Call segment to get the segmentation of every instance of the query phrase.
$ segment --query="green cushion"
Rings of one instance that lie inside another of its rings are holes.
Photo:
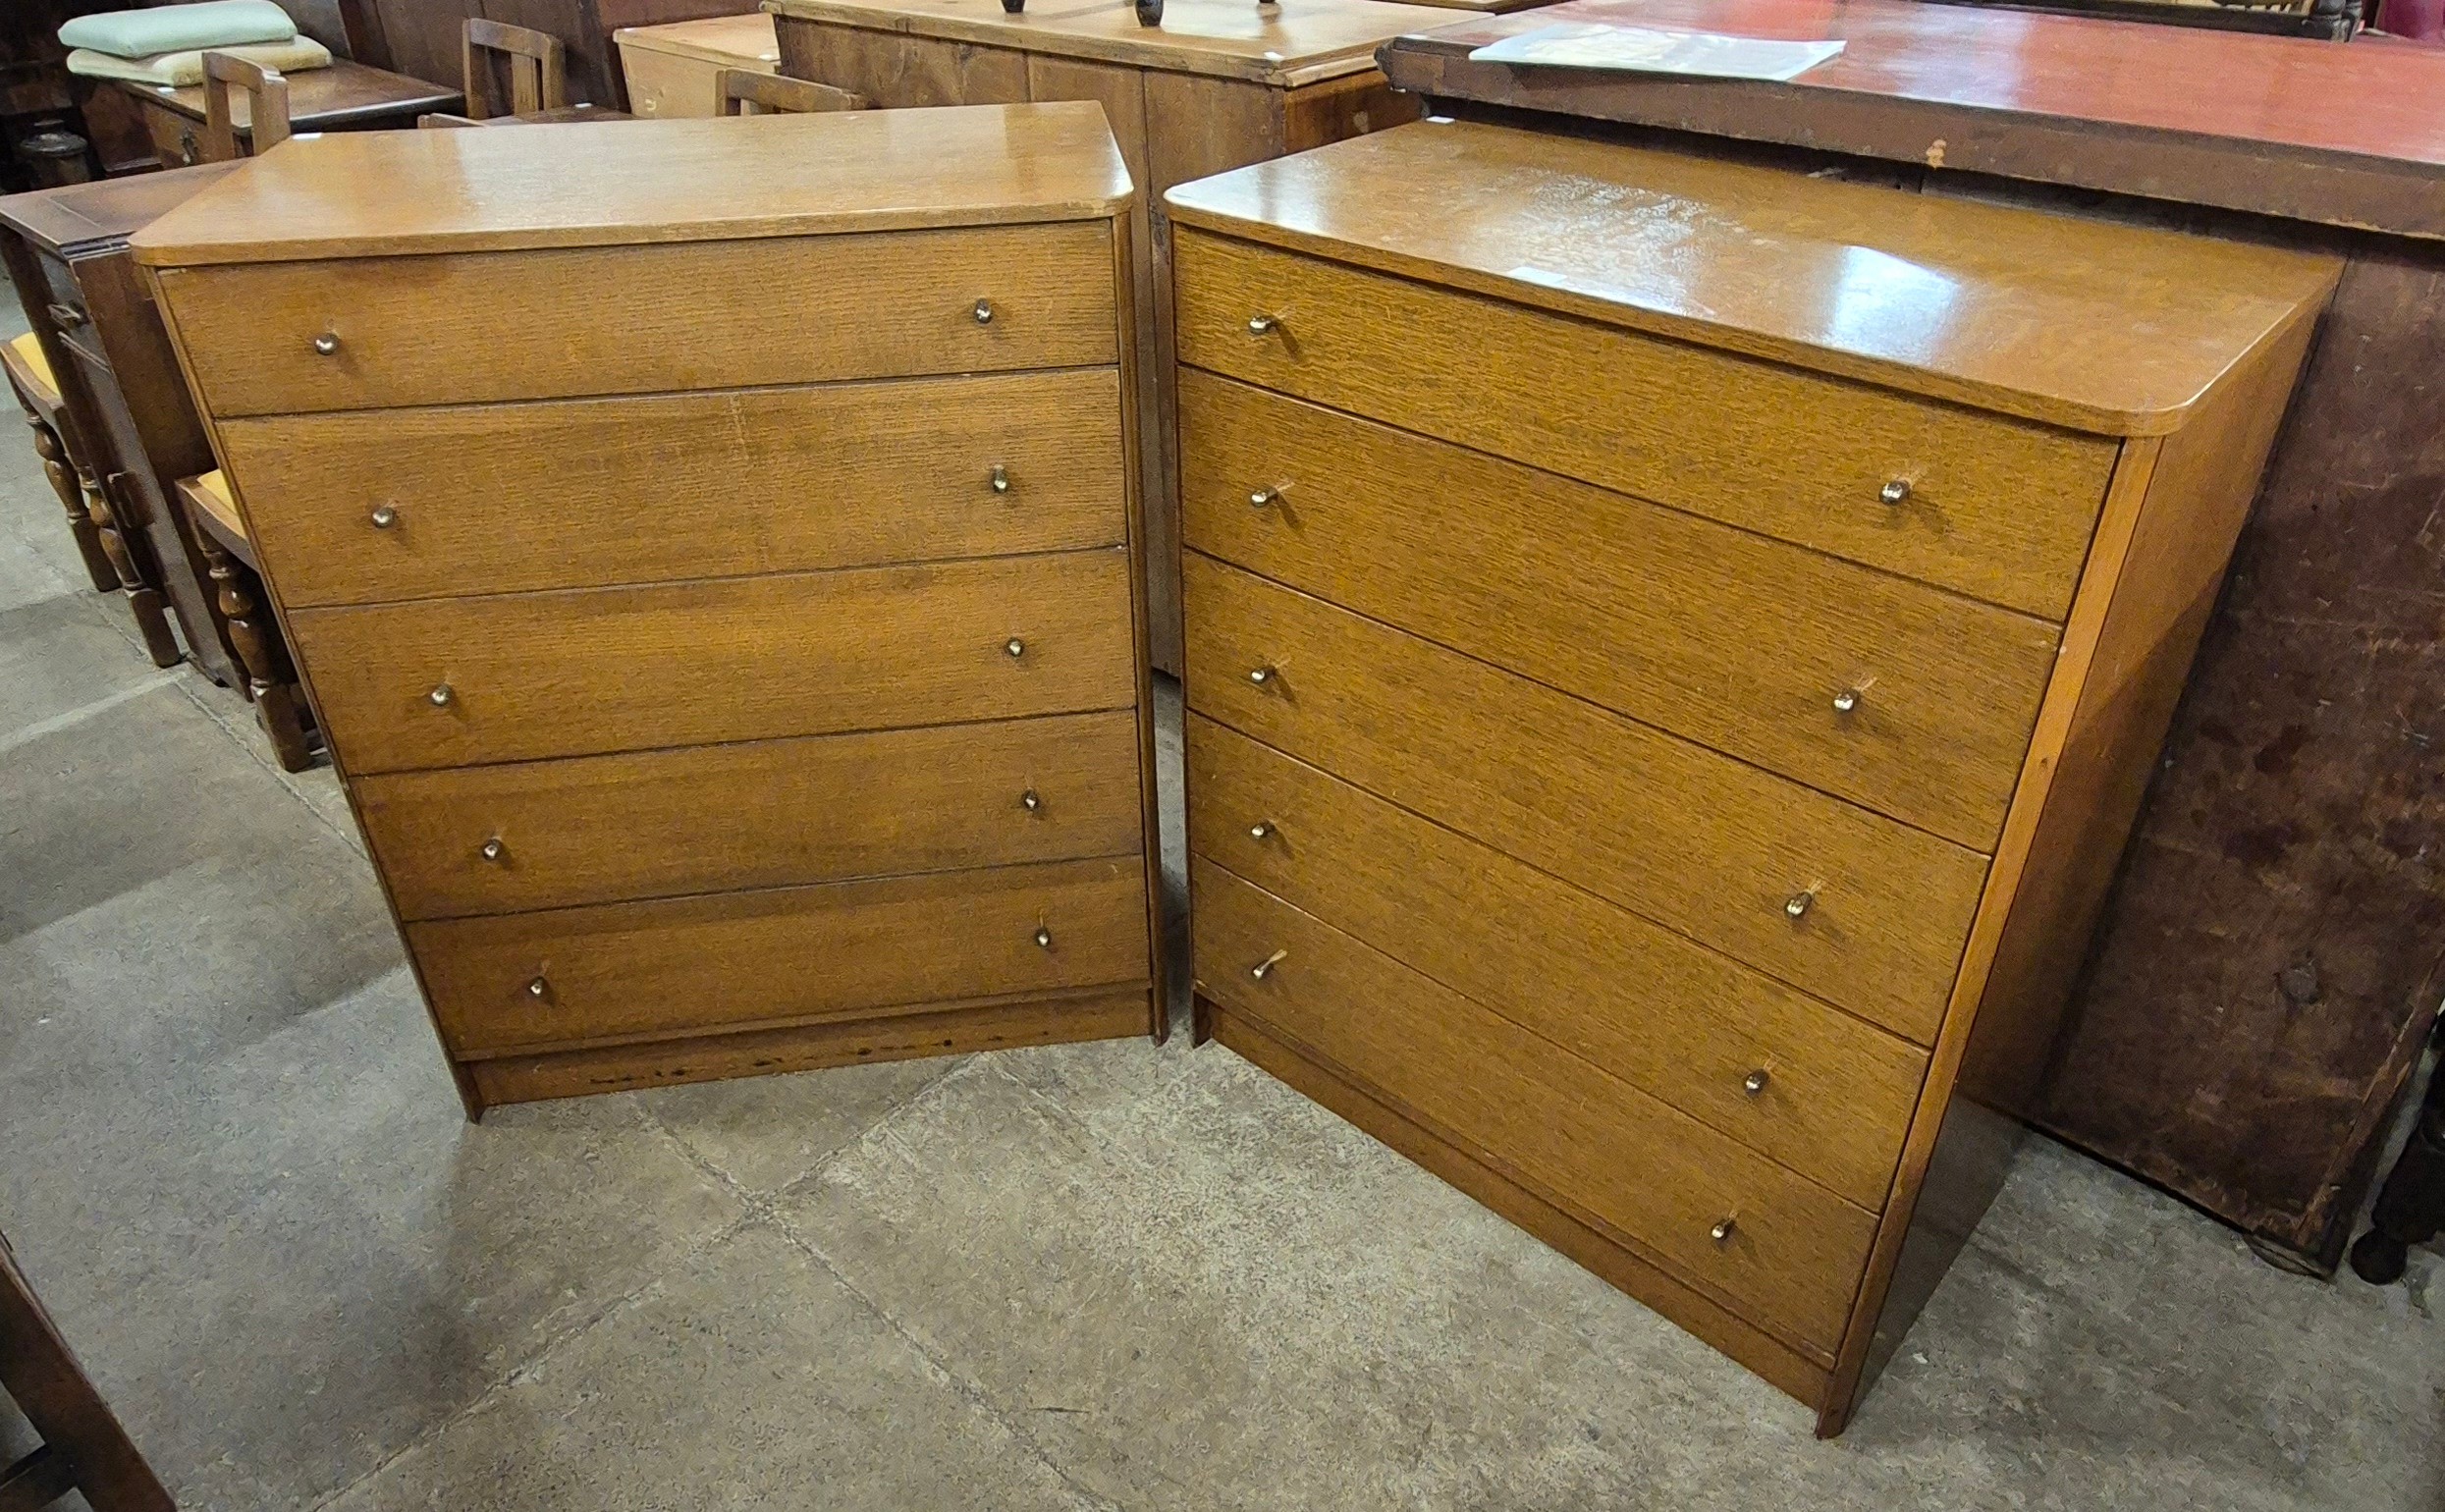
[[[59,28],[61,44],[130,58],[237,44],[288,41],[298,33],[294,20],[271,0],[204,0],[198,3],[89,15],[72,19]]]

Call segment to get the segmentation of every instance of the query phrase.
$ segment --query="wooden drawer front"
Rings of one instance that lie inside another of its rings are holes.
[[[42,275],[50,322],[63,337],[82,334],[87,342],[98,349],[99,343],[91,341],[85,297],[69,263],[47,252],[28,248]],[[41,324],[41,312],[27,310],[28,323]]]
[[[2117,450],[2112,443],[1705,350],[1184,230],[1174,250],[1179,360],[1736,524],[2056,621],[2064,618]],[[1901,506],[1883,504],[1879,490],[1896,478],[1911,485]],[[1249,328],[1259,314],[1278,322],[1262,336]]]
[[[296,646],[345,769],[354,776],[387,771],[1128,707],[1136,689],[1126,554],[1107,551],[927,566],[300,611],[288,617]]]
[[[1189,707],[1382,796],[1535,865],[1924,1044],[1932,1043],[1986,868],[1982,855],[1193,553],[1185,559]],[[1795,919],[1786,907],[1806,893],[1807,903]]]
[[[719,891],[1131,853],[1142,848],[1138,721],[1130,710],[1014,722],[851,734],[369,777],[356,783],[357,805],[401,916],[410,919],[502,912]]]
[[[451,1049],[461,1054],[855,1013],[1149,980],[1148,912],[1140,861],[1126,858],[951,873],[408,925],[407,935]]]
[[[1874,1215],[1366,945],[1202,860],[1193,865],[1195,953],[1201,989],[1226,1011],[1248,1014],[1575,1215],[1624,1236],[1664,1265],[1797,1342],[1829,1350],[1839,1341],[1874,1227]],[[1733,1226],[1719,1244],[1711,1231],[1728,1217]],[[1262,980],[1252,966],[1273,959]]]
[[[1185,539],[1193,547],[1963,842],[1990,850],[2015,785],[2059,635],[2052,623],[1209,375],[1190,371],[1181,382]],[[1264,490],[1278,491],[1278,503],[1250,506]]]
[[[161,166],[172,170],[201,162],[203,129],[200,124],[179,113],[149,101],[139,101],[138,114]]]
[[[1200,717],[1190,716],[1187,752],[1192,851],[1871,1211],[1881,1210],[1928,1060],[1927,1053],[1666,930]]]
[[[205,405],[217,416],[789,384],[824,380],[1105,364],[1117,361],[1114,256],[1108,223],[1089,223],[234,266],[167,271],[160,280]],[[312,343],[325,335],[339,343],[326,356]],[[974,316],[979,299],[991,303],[990,323]],[[721,297],[731,290],[754,290],[754,298]]]
[[[221,427],[225,456],[244,492],[266,565],[289,608],[1100,547],[1126,540],[1117,371],[1105,369],[750,391],[244,419]]]

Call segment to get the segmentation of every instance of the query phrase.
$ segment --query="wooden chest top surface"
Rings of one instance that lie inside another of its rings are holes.
[[[155,222],[132,242],[140,263],[169,266],[728,240],[1106,218],[1128,206],[1133,186],[1100,108],[1089,102],[513,127],[490,131],[365,133],[293,138]]]
[[[69,258],[120,243],[203,188],[223,178],[240,165],[232,162],[134,175],[0,197],[0,221],[57,255]]]
[[[2330,259],[1936,196],[1809,179],[1774,170],[1469,123],[1430,120],[1185,185],[1167,194],[1173,220],[1638,330],[1683,339],[2082,430],[2126,435],[2171,431],[2225,371],[2328,297],[2339,267]]]
[[[738,66],[742,59],[771,65],[779,60],[775,24],[771,15],[755,12],[744,15],[719,17],[618,29],[612,36],[618,46],[671,54],[728,66]]]

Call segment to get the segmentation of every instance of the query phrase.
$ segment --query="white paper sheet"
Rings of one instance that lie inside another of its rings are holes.
[[[1843,52],[1843,40],[1779,40],[1583,23],[1562,23],[1536,28],[1471,51],[1469,60],[1784,81]]]

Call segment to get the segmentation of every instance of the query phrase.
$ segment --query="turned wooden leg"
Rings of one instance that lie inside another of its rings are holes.
[[[103,548],[99,533],[84,504],[84,484],[57,432],[37,415],[28,410],[26,418],[34,435],[34,446],[48,479],[66,513],[70,529],[95,590],[103,592],[116,591],[121,585],[117,571]]]
[[[106,487],[84,488],[88,515],[121,587],[125,589],[140,634],[154,665],[165,668],[178,665],[183,658],[167,618],[166,605],[160,590],[144,580],[126,539]]]
[[[198,531],[198,541],[233,646],[238,655],[258,719],[284,771],[300,771],[311,763],[311,747],[306,732],[302,702],[292,666],[276,630],[261,619],[262,607],[253,573],[209,536]]]

